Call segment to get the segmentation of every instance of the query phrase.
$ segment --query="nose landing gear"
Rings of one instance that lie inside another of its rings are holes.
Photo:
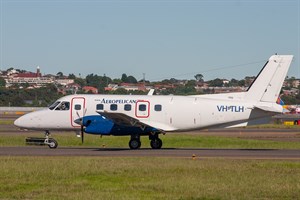
[[[56,140],[52,138],[49,138],[50,134],[50,132],[49,131],[45,131],[45,138],[40,138],[32,137],[26,138],[26,144],[29,145],[48,145],[49,148],[53,149],[57,148],[58,144]]]
[[[50,134],[50,132],[48,131],[45,132],[45,137],[44,144],[48,145],[49,147],[49,148],[53,149],[57,148],[58,144],[56,140],[52,138],[49,138]]]

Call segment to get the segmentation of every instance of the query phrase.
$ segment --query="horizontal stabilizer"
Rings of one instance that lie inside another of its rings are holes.
[[[261,103],[259,104],[254,106],[254,108],[256,108],[264,111],[277,113],[281,113],[283,112],[283,108],[282,106],[275,103]]]

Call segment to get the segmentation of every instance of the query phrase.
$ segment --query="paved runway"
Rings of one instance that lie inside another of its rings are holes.
[[[272,159],[295,160],[300,160],[300,150],[288,150],[266,149],[202,149],[186,148],[162,149],[158,150],[146,149],[132,150],[124,148],[85,148],[63,147],[55,149],[50,149],[46,146],[26,146],[24,147],[0,147],[0,156],[87,156],[110,157],[155,157],[188,158],[192,158],[193,154],[199,159],[204,158],[222,158],[245,159]]]
[[[153,157],[192,158],[193,153],[198,158],[222,158],[245,159],[277,159],[300,160],[300,150],[288,150],[266,149],[210,149],[188,148],[173,148],[157,150],[148,149],[130,150],[127,148],[103,148],[59,147],[56,149],[50,149],[46,146],[26,146],[22,147],[0,147],[0,156],[88,156],[111,157]],[[296,142],[300,142],[300,136],[299,129],[220,129],[213,129],[211,130],[197,131],[185,133],[187,134],[191,134],[228,137],[233,137],[247,139],[272,140],[275,141]],[[12,125],[8,124],[9,125],[1,125],[0,135],[17,135],[24,134],[29,135],[40,134],[39,132],[31,131],[21,131]],[[11,118],[7,118],[7,120],[11,120]]]

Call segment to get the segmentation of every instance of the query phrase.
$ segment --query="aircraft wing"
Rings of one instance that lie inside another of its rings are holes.
[[[139,127],[143,129],[144,129],[148,127],[154,128],[160,131],[163,131],[156,128],[142,122],[137,119],[134,118],[127,115],[123,113],[119,113],[103,112],[95,111],[99,114],[107,119],[113,120],[112,121],[116,124],[122,126],[128,126]]]

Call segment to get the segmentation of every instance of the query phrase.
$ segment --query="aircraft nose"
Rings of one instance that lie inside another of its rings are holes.
[[[14,121],[14,125],[21,128],[24,127],[24,123],[23,122],[22,117],[20,117]]]
[[[33,116],[32,113],[27,113],[29,114],[26,114],[20,117],[14,121],[14,125],[20,128],[25,128],[25,129],[33,127],[34,124],[32,118],[33,120]]]
[[[75,123],[79,125],[82,125],[82,118],[77,118],[79,119],[74,120]]]

